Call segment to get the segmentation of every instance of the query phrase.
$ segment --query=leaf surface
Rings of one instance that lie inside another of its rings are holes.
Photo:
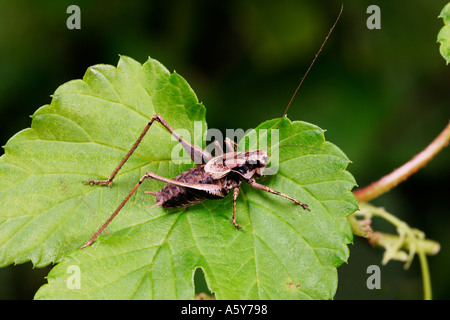
[[[443,19],[444,25],[438,34],[437,40],[440,44],[440,52],[442,56],[446,61],[447,65],[450,61],[450,7],[450,3],[448,3],[442,10],[439,16],[439,17]]]
[[[356,182],[346,170],[349,160],[341,150],[324,139],[323,130],[314,125],[282,119],[279,131],[279,145],[300,145],[280,148],[272,160],[278,157],[278,172],[259,182],[308,204],[311,210],[307,211],[287,199],[243,185],[237,203],[237,222],[244,228],[237,231],[231,223],[232,197],[207,201],[183,210],[150,209],[156,199],[143,191],[158,191],[164,183],[146,180],[105,231],[91,247],[78,250],[106,220],[145,172],[150,171],[170,179],[193,165],[171,161],[173,149],[180,146],[160,124],[153,125],[139,147],[118,174],[111,187],[83,185],[82,180],[107,178],[133,144],[153,114],[160,113],[173,128],[196,141],[200,140],[206,131],[205,110],[185,80],[175,73],[170,73],[157,61],[150,59],[142,65],[130,58],[122,56],[117,67],[102,65],[90,67],[83,79],[69,82],[57,89],[50,104],[39,109],[33,116],[32,127],[18,133],[5,145],[5,154],[0,159],[0,265],[32,261],[37,267],[58,262],[48,276],[48,283],[35,294],[38,299],[186,299],[194,297],[193,275],[196,268],[202,268],[209,287],[219,299],[331,299],[337,288],[337,267],[348,259],[348,245],[352,240],[352,233],[346,217],[356,210],[357,203],[351,191]],[[280,118],[262,123],[255,131],[261,133],[278,127]],[[76,278],[80,286],[72,286]]]

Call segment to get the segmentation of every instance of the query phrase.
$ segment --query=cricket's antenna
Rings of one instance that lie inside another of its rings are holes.
[[[277,147],[273,150],[271,150],[271,154],[270,153],[269,158],[273,153],[274,152],[278,149],[285,147],[302,147],[309,148],[321,151],[322,149],[312,146],[296,144],[285,144],[287,145],[282,145]],[[267,147],[266,152],[268,149]]]
[[[288,111],[293,100],[301,86],[305,78],[309,72],[316,60],[321,51],[328,39],[330,35],[334,29],[336,25],[339,20],[343,10],[343,5],[342,3],[341,8],[339,14],[336,20],[329,31],[329,32],[315,56],[312,62],[305,73],[296,89],[287,106],[282,116],[277,128],[279,128],[282,122]]]

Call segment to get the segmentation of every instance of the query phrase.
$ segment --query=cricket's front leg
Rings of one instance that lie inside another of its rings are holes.
[[[239,187],[235,187],[233,193],[233,211],[232,222],[233,224],[238,230],[242,228],[236,222],[236,203],[240,188]]]
[[[226,151],[227,153],[232,152],[237,150],[238,144],[230,139],[231,138],[226,137],[225,139]]]
[[[305,204],[292,197],[272,189],[264,185],[259,184],[253,179],[249,179],[245,181],[251,186],[257,189],[261,190],[278,195],[286,198],[292,201],[301,206],[302,206],[303,209],[308,210],[309,210],[307,204]]]

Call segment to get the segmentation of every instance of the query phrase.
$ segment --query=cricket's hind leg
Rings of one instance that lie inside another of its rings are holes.
[[[171,128],[169,124],[165,121],[161,115],[157,114],[152,117],[142,132],[139,137],[123,159],[112,173],[108,179],[104,180],[87,180],[82,182],[91,185],[103,185],[105,184],[110,187],[114,178],[125,163],[137,148],[144,137],[153,123],[154,121],[158,121],[163,126],[174,136],[188,153],[195,164],[203,164],[209,161],[213,157],[210,153],[205,150],[201,148],[191,144],[185,140]]]
[[[198,184],[192,183],[187,183],[179,181],[166,178],[163,177],[151,172],[147,172],[144,176],[142,176],[138,182],[110,217],[95,234],[85,245],[80,248],[84,248],[91,245],[95,240],[109,224],[115,217],[119,212],[125,205],[131,197],[134,194],[145,179],[153,179],[177,186],[206,192],[212,195],[215,195],[223,197],[222,192],[222,188],[217,185]],[[160,205],[158,201],[153,207]],[[151,194],[155,194],[153,191]]]

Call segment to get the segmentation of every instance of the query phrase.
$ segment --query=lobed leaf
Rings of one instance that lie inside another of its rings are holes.
[[[206,129],[204,109],[185,80],[175,73],[170,73],[157,61],[150,59],[142,65],[130,58],[121,56],[117,67],[100,65],[89,68],[83,79],[68,82],[57,89],[50,104],[41,108],[34,114],[31,128],[18,133],[5,145],[5,154],[0,159],[0,265],[30,261],[39,267],[54,262],[58,263],[48,275],[48,282],[36,294],[37,299],[187,299],[194,298],[193,274],[196,268],[202,268],[209,287],[219,299],[331,299],[337,288],[337,267],[347,260],[349,253],[347,245],[352,241],[352,233],[346,217],[357,209],[357,203],[351,191],[356,181],[346,170],[349,160],[341,150],[324,139],[323,129],[304,122],[280,121],[279,144],[295,144],[309,147],[279,148],[279,169],[277,174],[266,178],[262,183],[307,203],[311,210],[306,211],[284,198],[245,186],[241,188],[237,204],[237,222],[244,228],[237,231],[231,223],[232,197],[207,201],[183,210],[150,209],[156,200],[143,191],[157,191],[165,184],[155,181],[146,181],[105,231],[91,247],[78,250],[110,215],[145,172],[150,171],[171,178],[193,165],[171,161],[171,151],[177,144],[160,125],[153,125],[139,147],[114,180],[112,187],[83,185],[83,179],[106,179],[129,149],[153,114],[160,113],[174,129],[186,129],[196,141],[204,135]],[[262,123],[255,131],[277,128],[280,118]],[[195,121],[202,121],[202,130],[194,130]],[[78,277],[79,286],[72,286],[74,276]]]

